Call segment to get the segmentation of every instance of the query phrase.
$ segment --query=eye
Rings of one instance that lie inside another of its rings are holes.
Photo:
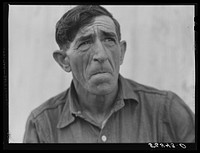
[[[89,40],[82,42],[78,45],[78,49],[79,49],[83,50],[88,48],[90,46],[91,42],[92,41]]]
[[[105,42],[115,42],[115,39],[113,38],[105,38]]]
[[[105,44],[111,46],[115,45],[115,41],[116,42],[114,38],[105,38],[104,41]]]

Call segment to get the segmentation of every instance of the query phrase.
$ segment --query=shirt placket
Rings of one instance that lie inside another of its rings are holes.
[[[101,130],[98,137],[97,143],[106,143],[110,142],[110,134],[108,129],[109,127],[105,125]]]
[[[112,130],[110,126],[110,123],[108,122],[112,122],[112,115],[115,113],[124,106],[124,104],[123,100],[118,100],[114,108],[115,109],[112,109],[110,114],[103,124],[103,125],[100,132],[98,139],[98,143],[112,143]]]

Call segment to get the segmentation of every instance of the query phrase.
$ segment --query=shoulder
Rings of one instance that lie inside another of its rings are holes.
[[[50,98],[46,101],[41,104],[41,105],[34,109],[31,113],[32,118],[36,119],[37,118],[43,114],[48,111],[53,111],[59,107],[61,106],[61,107],[66,103],[67,93],[68,95],[68,90],[66,90]]]
[[[148,118],[149,124],[151,124],[155,123],[159,125],[158,127],[161,127],[160,137],[162,141],[183,142],[194,142],[195,138],[195,118],[194,114],[187,104],[175,93],[171,91],[163,90],[156,89],[156,88],[141,84],[129,79],[125,79],[127,85],[129,85],[131,90],[137,95],[138,99],[138,110],[143,113],[144,113],[147,118]]]
[[[136,94],[138,96],[139,102],[141,105],[145,105],[148,109],[152,108],[152,110],[157,108],[161,110],[158,110],[163,113],[172,117],[174,121],[175,120],[181,120],[179,119],[185,117],[189,114],[191,117],[193,113],[189,107],[182,98],[175,93],[175,92],[167,90],[160,90],[153,87],[141,84],[129,79],[126,79],[127,83],[131,86],[133,90]],[[148,107],[151,106],[153,107]]]
[[[159,97],[165,98],[173,96],[174,93],[170,91],[166,90],[161,90],[154,87],[142,84],[137,82],[130,79],[127,79],[126,77],[125,81],[127,85],[129,85],[132,90],[139,95],[152,96],[154,96],[154,98]]]
[[[150,106],[154,109],[162,107],[166,107],[166,109],[174,105],[180,105],[185,107],[186,104],[185,103],[177,94],[172,91],[168,90],[161,90],[154,87],[142,84],[132,80],[126,78],[124,82],[125,82],[126,86],[130,86],[128,88],[132,90],[137,96],[139,103],[141,103],[141,105],[144,105],[150,108]],[[176,104],[173,104],[174,103]]]

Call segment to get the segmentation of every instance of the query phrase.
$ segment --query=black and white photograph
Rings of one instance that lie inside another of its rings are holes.
[[[9,5],[8,20],[8,59],[9,65],[8,70],[9,74],[8,79],[9,83],[8,90],[9,94],[8,125],[9,136],[8,140],[10,144],[15,143],[82,143],[86,144],[95,143],[148,143],[150,148],[156,143],[195,143],[195,33],[194,29],[195,5],[189,5]]]

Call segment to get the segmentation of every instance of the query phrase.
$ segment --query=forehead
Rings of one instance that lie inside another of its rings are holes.
[[[86,26],[80,29],[77,34],[76,38],[80,37],[81,36],[87,35],[95,32],[99,32],[97,31],[100,30],[102,31],[115,33],[117,36],[116,31],[115,25],[113,21],[110,17],[106,16],[98,16],[100,17],[96,17],[93,22]]]

